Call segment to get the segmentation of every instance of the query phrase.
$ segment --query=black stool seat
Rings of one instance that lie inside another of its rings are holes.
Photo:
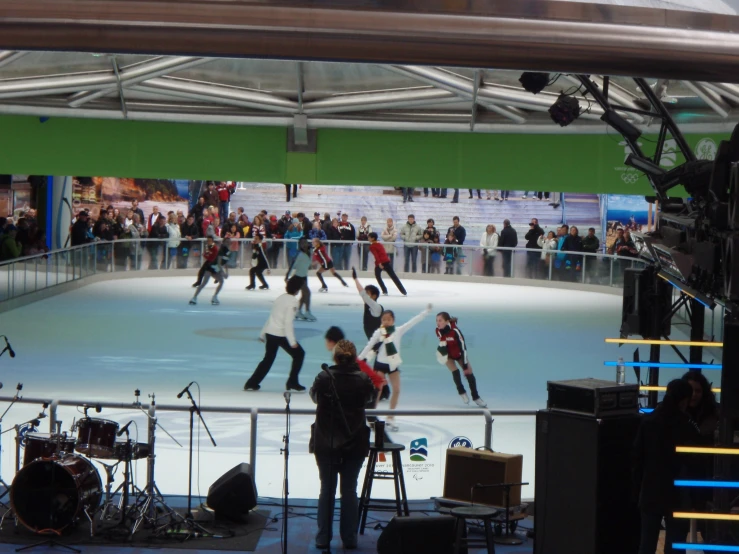
[[[451,509],[451,515],[457,518],[456,525],[456,536],[454,553],[458,554],[469,547],[476,546],[485,546],[488,554],[495,554],[495,547],[493,538],[492,523],[492,519],[501,511],[495,508],[476,505],[462,506]],[[484,540],[480,539],[469,538],[466,533],[467,519],[475,519],[482,520],[484,525],[485,536]]]
[[[385,511],[395,511],[398,516],[410,515],[401,458],[400,453],[406,449],[403,444],[385,443],[381,448],[371,444],[361,495],[359,501],[359,534],[363,534],[366,526],[367,515],[370,510]],[[377,480],[390,480],[394,481],[395,499],[371,499],[373,481]],[[376,468],[380,453],[391,455],[389,461],[392,466],[392,471],[383,471]]]
[[[497,515],[500,510],[494,508],[483,506],[459,506],[461,507],[456,507],[451,510],[451,515],[458,517],[473,519],[491,519]]]

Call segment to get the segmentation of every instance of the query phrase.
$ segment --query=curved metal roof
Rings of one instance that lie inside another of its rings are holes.
[[[567,74],[551,74],[550,84],[539,95],[525,91],[519,82],[520,71],[425,66],[192,57],[178,57],[57,52],[0,51],[0,113],[46,116],[265,125],[290,127],[296,124],[296,116],[307,116],[307,122],[297,122],[310,128],[343,128],[474,132],[564,132],[551,121],[547,111],[561,92],[577,95],[584,113],[565,132],[605,132],[601,108],[583,93],[577,78]],[[732,127],[733,112],[739,105],[739,86],[731,84],[651,79],[648,83],[659,92],[676,121],[686,130],[721,131]],[[611,77],[608,94],[618,105],[638,111],[650,109],[632,78]],[[646,130],[653,123],[647,115],[623,111],[623,115]],[[603,77],[595,77],[596,83],[603,87]]]

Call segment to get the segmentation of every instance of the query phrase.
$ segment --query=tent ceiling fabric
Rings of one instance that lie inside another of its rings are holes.
[[[737,8],[739,4],[739,0],[553,0],[560,2],[575,2],[615,6],[625,6],[656,9],[693,11],[698,12],[731,15],[737,15]]]
[[[553,74],[546,89],[537,95],[525,91],[518,81],[521,71],[397,65],[189,57],[143,56],[53,52],[0,52],[0,113],[42,116],[131,119],[289,126],[297,114],[308,116],[308,127],[483,132],[542,132],[542,128],[558,129],[546,112],[562,91],[578,97],[584,113],[568,130],[572,132],[604,132],[600,107],[582,92],[575,76]],[[651,79],[649,84],[659,88],[669,110],[680,124],[720,125],[728,123],[734,109],[739,106],[739,85]],[[626,108],[649,109],[631,78],[613,77],[609,88],[612,99]],[[648,130],[658,124],[641,115],[623,112],[624,116]],[[602,77],[593,78],[602,87]]]

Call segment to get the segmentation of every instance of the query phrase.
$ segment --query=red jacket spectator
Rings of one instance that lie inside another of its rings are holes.
[[[217,191],[220,202],[227,202],[230,200],[230,196],[235,192],[235,184],[230,181],[225,182],[221,181],[217,186]]]

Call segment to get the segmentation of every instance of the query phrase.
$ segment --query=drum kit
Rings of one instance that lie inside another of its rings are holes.
[[[88,415],[88,410],[96,406],[83,405],[84,417],[73,424],[69,433],[61,431],[61,422],[56,422],[55,433],[43,433],[34,431],[39,419],[28,421],[33,431],[21,433],[19,425],[15,427],[17,432],[16,466],[20,465],[20,447],[23,446],[22,465],[18,470],[9,488],[10,505],[0,520],[0,528],[8,517],[36,534],[58,536],[85,521],[90,524],[90,536],[96,536],[96,521],[108,521],[104,531],[123,528],[130,538],[144,525],[152,529],[155,537],[183,524],[185,518],[166,504],[154,481],[154,448],[156,427],[163,429],[154,416],[154,395],[149,395],[152,401],[148,411],[141,407],[136,390],[137,401],[132,405],[148,416],[148,442],[138,442],[129,437],[130,422],[121,429],[117,422]],[[142,490],[133,481],[133,461],[147,460],[147,484]],[[112,490],[116,472],[122,464],[123,480],[116,490]],[[94,461],[104,468],[106,478],[104,484]],[[47,417],[43,411],[38,417]]]

